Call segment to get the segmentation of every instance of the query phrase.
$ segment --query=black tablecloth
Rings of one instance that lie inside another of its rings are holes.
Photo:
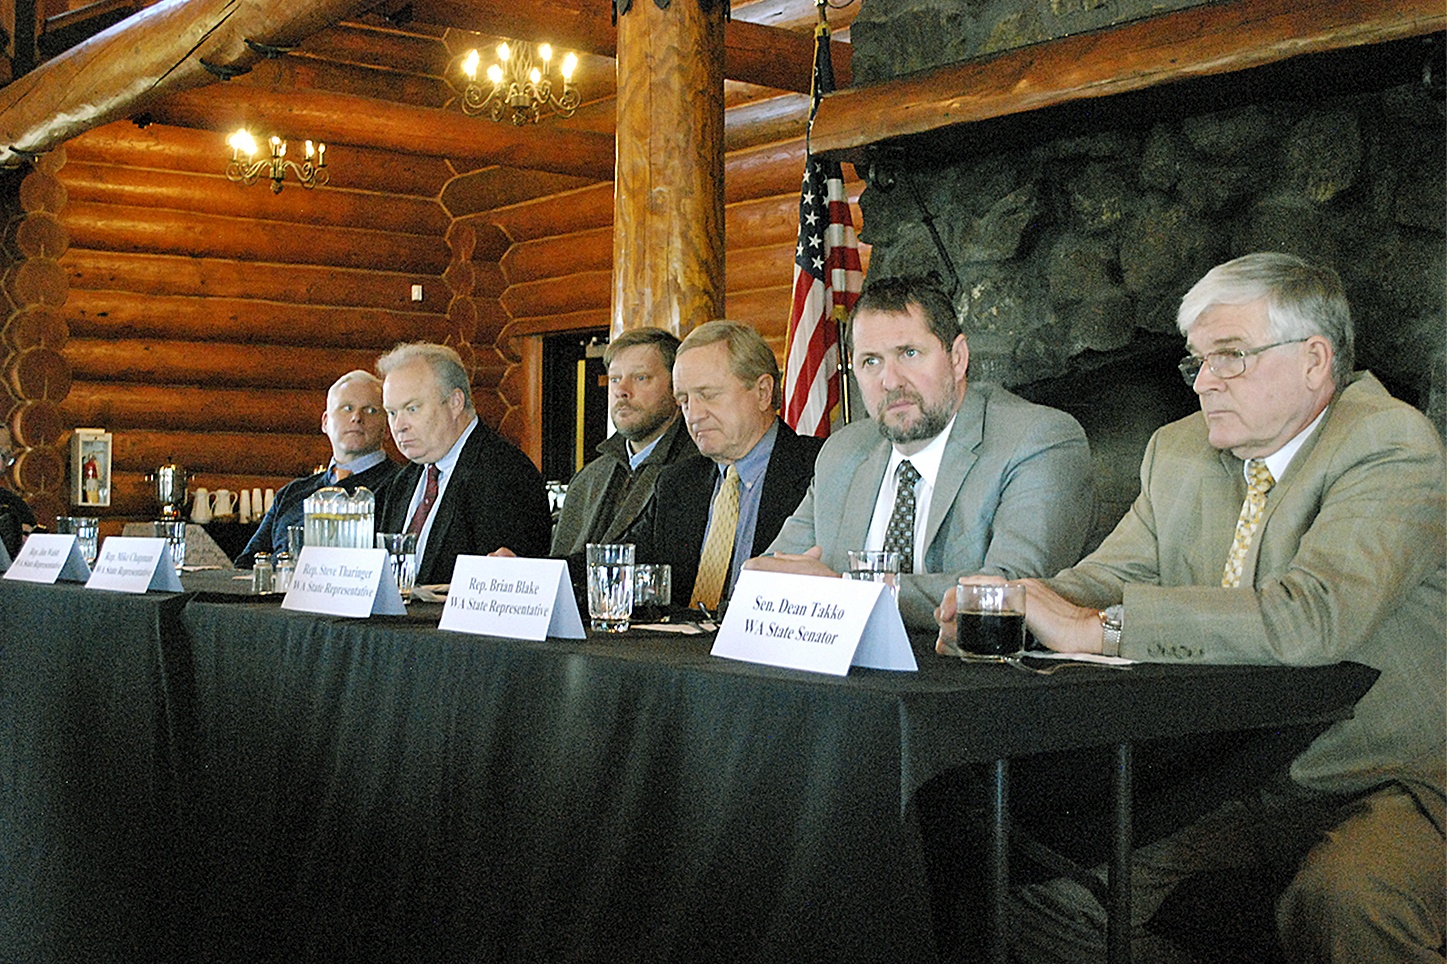
[[[191,884],[183,804],[189,793],[183,783],[195,723],[187,714],[189,700],[173,701],[172,693],[191,693],[189,653],[177,634],[185,596],[161,594],[135,595],[86,591],[78,585],[41,586],[10,581],[0,583],[0,897],[0,959],[17,962],[188,961],[184,946]]]
[[[945,911],[956,883],[975,763],[1136,741],[1317,721],[1343,712],[1372,682],[1367,669],[1137,666],[1128,672],[1078,668],[1049,677],[933,657],[922,640],[920,673],[855,670],[842,679],[710,658],[708,640],[643,634],[575,642],[502,640],[436,631],[440,607],[415,604],[408,616],[357,621],[296,614],[252,597],[228,573],[187,575],[188,594],[138,596],[0,582],[0,724],[11,738],[0,746],[1,945],[22,961],[933,961],[970,927]]]

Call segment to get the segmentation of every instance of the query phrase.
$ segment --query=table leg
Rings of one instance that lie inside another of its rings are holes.
[[[1114,811],[1113,842],[1109,863],[1109,897],[1107,943],[1107,957],[1109,964],[1131,964],[1132,903],[1130,862],[1132,851],[1132,802],[1133,792],[1132,769],[1132,746],[1128,743],[1120,743],[1116,749],[1116,763],[1113,780]]]
[[[1009,778],[1008,759],[998,759],[993,763],[994,771],[989,809],[990,823],[988,833],[988,870],[986,919],[986,960],[992,964],[1004,964],[1008,961],[1005,934],[1009,880],[1009,827],[1008,790]]]

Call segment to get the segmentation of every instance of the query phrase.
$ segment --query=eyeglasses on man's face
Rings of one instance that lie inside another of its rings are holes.
[[[1193,386],[1203,365],[1209,368],[1213,375],[1222,379],[1229,379],[1241,376],[1246,371],[1246,359],[1273,348],[1308,341],[1307,337],[1269,344],[1248,350],[1235,348],[1208,352],[1205,356],[1188,355],[1178,363],[1178,367],[1187,385]]]

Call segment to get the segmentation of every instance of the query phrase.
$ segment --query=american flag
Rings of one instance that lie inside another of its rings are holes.
[[[840,380],[837,363],[840,325],[858,298],[863,279],[856,235],[839,163],[806,156],[786,359],[784,420],[801,435],[828,436],[832,409],[840,402]],[[811,119],[822,95],[834,89],[827,24],[817,28]]]

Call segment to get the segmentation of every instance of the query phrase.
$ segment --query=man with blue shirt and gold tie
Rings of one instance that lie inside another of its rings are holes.
[[[700,454],[668,466],[659,476],[652,508],[635,532],[639,560],[671,564],[673,604],[716,613],[728,598],[744,560],[766,548],[808,488],[821,440],[796,435],[776,414],[782,396],[779,369],[772,350],[754,328],[732,321],[711,321],[691,331],[678,348],[673,371],[673,389],[685,424]]]
[[[304,524],[304,499],[325,486],[338,486],[351,493],[361,486],[378,493],[399,469],[382,450],[387,425],[382,409],[382,381],[370,372],[355,370],[340,377],[329,389],[320,427],[332,444],[332,459],[324,471],[290,482],[281,489],[236,563],[239,568],[250,568],[257,552],[273,553],[287,550],[287,527]]]

